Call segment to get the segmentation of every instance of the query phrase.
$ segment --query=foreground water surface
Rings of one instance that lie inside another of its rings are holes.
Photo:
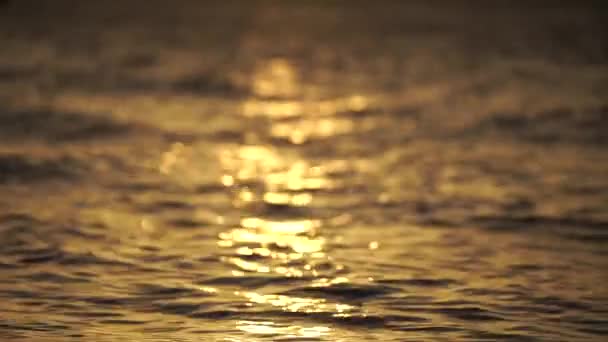
[[[601,28],[608,18],[590,2],[553,4],[458,2],[204,2],[122,2],[12,1],[0,6],[0,336],[3,341],[333,341],[604,340],[608,334],[608,134],[604,127],[608,119],[608,40]]]

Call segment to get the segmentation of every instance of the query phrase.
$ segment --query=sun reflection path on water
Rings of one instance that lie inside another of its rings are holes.
[[[344,160],[311,161],[303,157],[290,148],[257,142],[226,146],[218,151],[218,158],[224,171],[220,181],[232,194],[234,206],[240,208],[243,214],[238,226],[219,233],[218,245],[231,251],[221,259],[232,267],[231,275],[237,277],[252,275],[259,277],[281,277],[304,280],[312,289],[350,282],[346,276],[339,276],[342,266],[333,261],[327,250],[328,237],[322,232],[328,218],[319,217],[310,209],[317,191],[330,190],[338,185],[330,173],[349,167]],[[326,137],[347,132],[355,128],[350,118],[335,118],[335,113],[343,111],[359,112],[367,109],[368,101],[359,95],[331,100],[303,100],[304,90],[296,69],[288,60],[272,59],[262,64],[252,81],[253,98],[243,101],[242,114],[246,120],[261,120],[270,126],[268,131],[272,137],[283,138],[295,146],[310,139]],[[322,314],[338,317],[363,314],[361,308],[312,296],[295,296],[275,292],[280,289],[266,286],[253,291],[235,291],[234,294],[247,300],[249,306],[276,307],[287,313]],[[255,335],[273,335],[316,338],[326,335],[331,331],[329,327],[301,327],[297,325],[282,326],[277,322],[241,321],[236,324],[239,330]]]

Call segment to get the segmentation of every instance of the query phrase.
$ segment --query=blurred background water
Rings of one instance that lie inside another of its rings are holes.
[[[608,130],[608,42],[605,28],[608,14],[599,2],[369,1],[244,1],[240,2],[82,1],[7,1],[0,8],[0,336],[3,341],[333,341],[604,340],[608,334]]]

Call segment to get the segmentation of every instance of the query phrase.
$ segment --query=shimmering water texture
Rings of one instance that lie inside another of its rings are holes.
[[[155,2],[8,1],[0,9],[0,341],[383,341],[556,340],[605,341],[608,336],[608,144],[608,92],[606,14],[588,2],[556,3],[474,2],[321,2],[304,1],[159,4]]]

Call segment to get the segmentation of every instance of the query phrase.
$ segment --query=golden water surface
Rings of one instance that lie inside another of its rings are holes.
[[[608,330],[608,163],[605,151],[608,90],[604,33],[597,29],[606,18],[590,7],[555,8],[480,6],[473,11],[464,3],[439,6],[416,2],[286,2],[180,2],[169,7],[151,3],[13,2],[0,7],[0,292],[0,339],[21,341],[316,341],[605,340]]]

